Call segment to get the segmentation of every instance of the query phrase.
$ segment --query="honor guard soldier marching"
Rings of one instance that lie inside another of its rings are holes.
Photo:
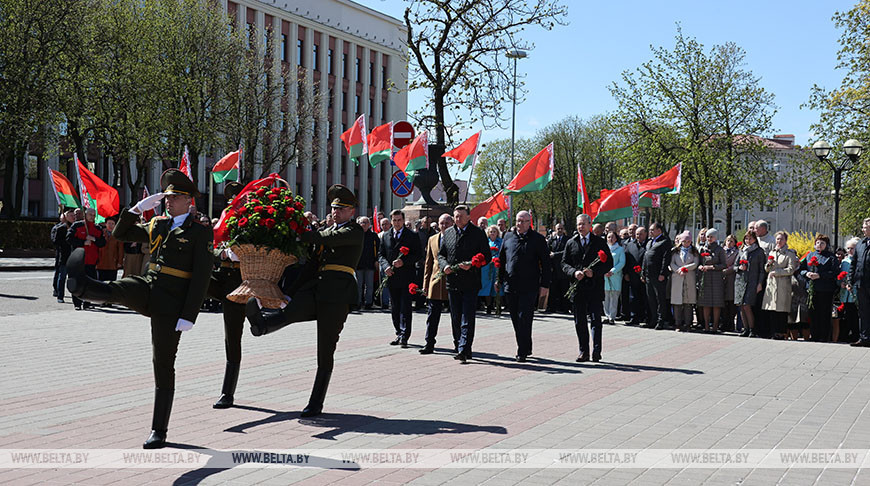
[[[362,227],[353,219],[357,199],[351,190],[342,185],[334,185],[328,189],[327,198],[331,203],[334,225],[321,231],[307,231],[300,236],[302,242],[313,243],[313,251],[310,259],[293,286],[288,291],[291,300],[283,310],[261,309],[255,298],[249,299],[246,312],[251,325],[251,331],[256,336],[273,332],[295,322],[317,320],[317,371],[309,403],[301,413],[303,417],[317,416],[321,413],[334,363],[334,354],[339,336],[351,307],[358,304],[358,290],[354,271],[362,252],[364,233]]]
[[[133,208],[122,212],[113,234],[120,240],[150,244],[150,262],[146,274],[106,283],[88,277],[85,272],[83,250],[75,250],[68,260],[68,289],[75,296],[94,303],[119,303],[151,318],[151,330],[153,361],[156,388],[151,434],[142,447],[149,449],[164,447],[174,394],[175,380],[174,364],[181,332],[192,329],[208,288],[213,262],[212,245],[213,233],[210,228],[197,223],[189,211],[194,198],[198,193],[194,184],[184,173],[176,169],[168,169],[161,177],[161,192],[145,198]],[[140,214],[157,206],[164,197],[169,216],[157,216],[145,224],[137,224]]]
[[[245,305],[228,300],[227,295],[240,286],[242,282],[239,259],[229,249],[228,244],[223,244],[213,251],[218,264],[212,273],[208,289],[208,297],[221,301],[224,325],[226,364],[224,379],[219,400],[214,404],[212,408],[223,409],[231,407],[234,402],[234,395],[239,376],[241,355],[241,340],[245,318]],[[224,189],[224,193],[228,206],[243,189],[243,185],[237,182],[229,182]]]

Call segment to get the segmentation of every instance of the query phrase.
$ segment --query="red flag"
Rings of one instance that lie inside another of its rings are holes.
[[[260,187],[267,186],[274,184],[276,180],[281,178],[278,174],[273,173],[265,178],[253,181],[247,184],[233,200],[231,204],[223,210],[219,219],[214,228],[214,243],[215,247],[228,239],[227,214],[230,209],[237,210],[243,206],[247,201],[247,197],[241,197],[250,192],[254,191]]]
[[[552,142],[532,158],[517,174],[504,190],[506,195],[520,193],[539,191],[544,189],[548,183],[552,180],[554,172],[554,145]]]
[[[185,146],[184,150],[178,169],[186,175],[193,181],[194,179],[192,175],[192,170],[189,157],[187,146]]]
[[[149,221],[155,216],[155,212],[154,208],[149,210],[143,211],[142,215],[145,221]],[[147,198],[150,194],[147,185],[143,185],[142,199]]]
[[[503,194],[503,190],[499,192],[477,205],[471,210],[470,215],[471,221],[475,222],[482,216],[487,218],[489,224],[496,224],[498,219],[507,217],[509,210],[509,203],[508,198]]]
[[[473,162],[479,146],[480,132],[478,132],[457,147],[443,154],[442,157],[448,157],[458,160],[462,165],[460,169],[462,172],[469,167]]]
[[[376,167],[381,161],[388,160],[392,157],[393,141],[393,123],[389,122],[375,128],[369,133],[367,138],[368,144],[368,152],[369,162],[372,167]]]
[[[424,131],[419,135],[409,144],[396,153],[393,159],[397,167],[405,173],[408,179],[413,182],[416,171],[428,167],[428,132]]]
[[[373,226],[373,230],[375,234],[379,234],[381,232],[380,223],[378,217],[378,211],[377,206],[374,207]]]
[[[583,213],[589,214],[589,200],[586,186],[584,176],[583,178],[582,170],[578,162],[577,169],[577,180],[578,202],[578,207],[582,208]]]
[[[110,217],[119,213],[119,196],[117,190],[107,184],[85,167],[78,158],[76,153],[73,155],[77,166],[79,189],[83,206],[89,209],[93,209],[97,212],[96,222],[99,223]]]
[[[352,161],[359,166],[359,159],[362,155],[367,153],[367,135],[364,115],[360,115],[349,129],[341,134],[340,138],[344,143],[346,149]]]

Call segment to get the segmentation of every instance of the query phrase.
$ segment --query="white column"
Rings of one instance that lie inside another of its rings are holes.
[[[330,142],[328,139],[328,98],[329,94],[328,85],[328,68],[327,64],[329,43],[329,35],[326,33],[321,33],[320,40],[320,46],[318,54],[320,70],[320,84],[319,88],[320,98],[320,102],[317,110],[318,122],[318,132],[315,136],[318,149],[318,174],[316,196],[317,206],[325,212],[327,207],[326,201],[328,160],[327,147]]]
[[[378,52],[375,57],[374,68],[375,94],[374,111],[372,115],[374,119],[373,124],[373,128],[382,124],[382,120],[387,116],[382,112],[380,98],[381,100],[382,73],[381,75],[382,54]],[[371,203],[372,207],[381,205],[381,193],[383,189],[381,182],[381,175],[383,171],[379,166],[371,170],[371,177],[372,199]],[[389,160],[381,161],[381,165],[390,166]],[[387,119],[388,122],[392,120]]]
[[[352,126],[358,116],[355,110],[356,82],[356,44],[351,42],[349,47],[348,58],[348,73],[349,77],[348,100],[347,121],[348,127]],[[353,191],[356,192],[354,184],[355,177],[355,164],[348,155],[346,163],[346,174],[345,185]]]
[[[340,38],[336,38],[335,42],[335,46],[333,54],[334,70],[336,80],[333,87],[333,138],[331,138],[333,159],[331,170],[332,170],[332,179],[331,184],[341,184],[341,157],[345,150],[342,142],[340,138],[342,131],[342,107],[341,109],[343,79],[342,74],[343,66],[341,62],[344,51],[344,43]]]
[[[360,112],[365,115],[366,124],[369,131],[374,127],[368,126],[370,115],[374,114],[369,112],[369,102],[368,104],[370,80],[368,69],[370,54],[370,50],[364,46],[360,64],[360,68],[362,81],[362,94],[360,100]],[[359,167],[360,175],[359,192],[357,195],[361,212],[365,212],[369,204],[368,198],[369,178],[369,170],[370,164],[366,161],[362,161]]]
[[[290,85],[288,96],[288,111],[291,120],[295,119],[297,103],[297,95],[296,82],[298,78],[297,51],[298,25],[293,21],[289,22],[287,63],[289,63],[289,78],[294,81]],[[297,172],[297,164],[289,164],[285,178],[288,182],[292,191],[296,194]],[[298,161],[300,156],[299,147],[297,147],[296,161]],[[301,190],[300,195],[304,195],[304,189]]]
[[[305,98],[304,105],[309,105],[313,96],[313,43],[314,39],[313,30],[310,26],[305,29],[305,37],[303,42],[302,57],[304,69],[303,95]],[[311,136],[302,139],[301,156],[297,159],[302,167],[302,195],[306,201],[312,201],[312,176],[314,160],[312,139],[315,134]],[[306,114],[303,122],[307,125],[314,119],[315,113],[310,120]],[[321,218],[327,216],[322,206],[318,206]],[[303,128],[306,132],[312,128],[309,126],[304,126]]]

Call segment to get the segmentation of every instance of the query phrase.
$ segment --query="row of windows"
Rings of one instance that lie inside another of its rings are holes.
[[[297,39],[296,50],[296,64],[301,67],[305,67],[305,42],[301,39]],[[285,62],[288,61],[289,47],[287,34],[281,34],[280,48],[281,60]],[[327,51],[327,74],[335,75],[335,50],[330,47]],[[312,49],[313,66],[312,67],[314,71],[321,72],[319,46],[315,43]],[[356,56],[354,64],[354,81],[358,83],[362,83],[362,60]],[[343,52],[341,62],[341,77],[345,79],[350,79],[348,76],[348,56]],[[369,62],[368,70],[369,84],[376,85],[375,70],[375,62]],[[387,89],[387,68],[384,64],[381,68],[381,89]],[[271,33],[267,30],[264,34],[264,45],[268,45],[271,40]]]

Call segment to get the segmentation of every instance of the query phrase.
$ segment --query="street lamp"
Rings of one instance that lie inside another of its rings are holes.
[[[834,213],[834,250],[838,247],[839,227],[839,212],[840,194],[842,179],[842,173],[855,165],[858,161],[863,149],[862,143],[854,139],[849,139],[844,144],[843,149],[846,156],[839,163],[832,162],[828,157],[832,147],[825,141],[817,141],[813,146],[813,152],[819,159],[827,164],[834,171],[834,200],[835,204]]]
[[[527,57],[527,52],[517,49],[513,49],[506,52],[506,57],[514,60],[513,73],[513,88],[512,111],[511,151],[510,172],[512,178],[514,177],[515,141],[515,127],[516,105],[517,95],[516,97],[517,79],[517,60],[522,59]],[[508,217],[509,221],[513,222],[512,211],[512,205],[509,205],[509,213]]]

